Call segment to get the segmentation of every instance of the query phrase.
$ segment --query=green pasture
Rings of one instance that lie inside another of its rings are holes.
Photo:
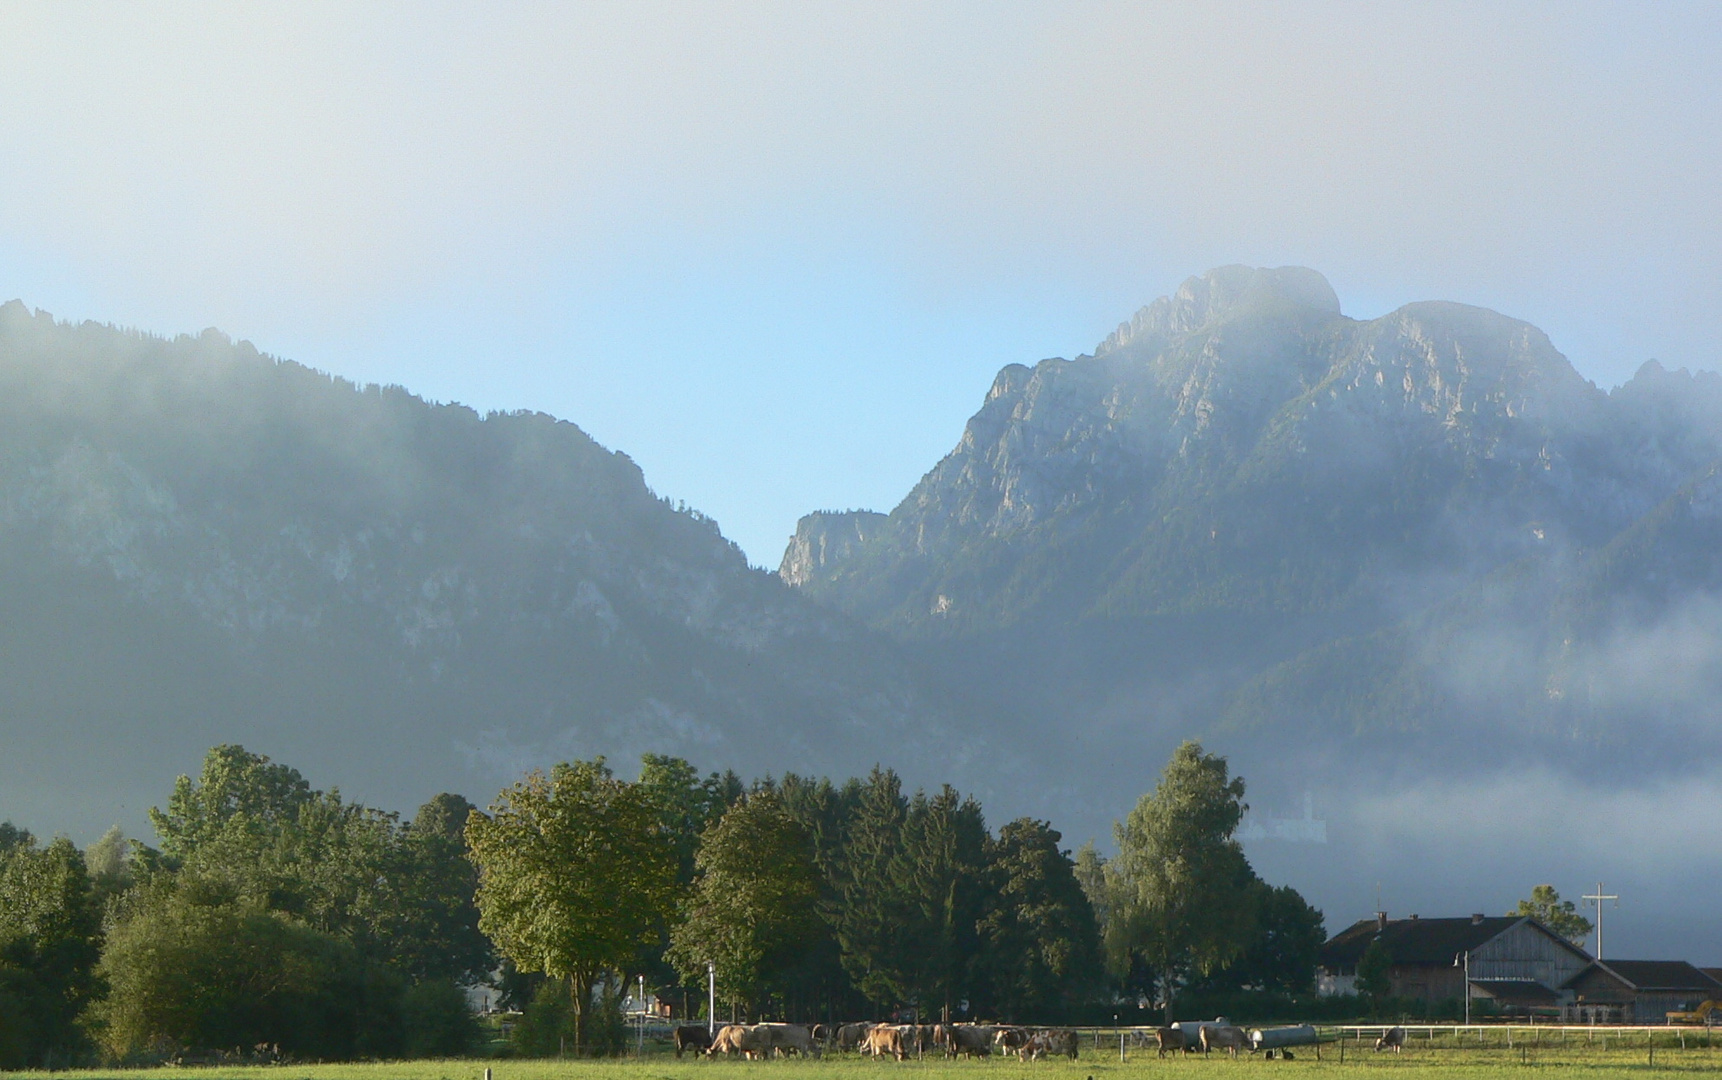
[[[488,1066],[494,1080],[877,1080],[900,1076],[906,1080],[1148,1080],[1175,1076],[1221,1080],[1242,1070],[1295,1073],[1306,1080],[1339,1080],[1364,1074],[1407,1073],[1406,1080],[1485,1080],[1553,1073],[1600,1080],[1653,1074],[1722,1073],[1722,1040],[1707,1048],[1703,1033],[1688,1034],[1684,1050],[1676,1033],[1657,1033],[1652,1048],[1642,1033],[1601,1040],[1569,1037],[1566,1042],[1514,1039],[1514,1044],[1457,1045],[1450,1035],[1427,1042],[1417,1038],[1402,1055],[1375,1054],[1366,1043],[1346,1042],[1343,1064],[1337,1042],[1323,1045],[1319,1061],[1312,1047],[1299,1048],[1294,1061],[1190,1055],[1157,1059],[1153,1050],[1131,1049],[1121,1065],[1115,1042],[1096,1050],[1086,1034],[1080,1059],[1023,1063],[1013,1058],[949,1061],[942,1058],[896,1062],[845,1055],[820,1060],[712,1061],[691,1057],[679,1061],[669,1052],[649,1045],[645,1057],[613,1060],[475,1059],[321,1065],[197,1066],[7,1073],[6,1077],[77,1080],[112,1077],[140,1080],[481,1080]]]

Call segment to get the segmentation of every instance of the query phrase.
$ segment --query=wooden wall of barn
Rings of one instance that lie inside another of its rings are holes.
[[[1474,980],[1507,979],[1533,980],[1551,988],[1558,988],[1588,965],[1590,959],[1529,922],[1520,922],[1486,942],[1470,954],[1470,977]]]

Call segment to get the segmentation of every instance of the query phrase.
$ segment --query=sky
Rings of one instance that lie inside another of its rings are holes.
[[[364,382],[398,383],[432,399],[564,416],[639,461],[655,491],[711,514],[756,564],[774,568],[799,515],[818,508],[891,508],[955,441],[1001,365],[1087,351],[1133,311],[1190,275],[1227,263],[1312,265],[1330,277],[1348,314],[1369,318],[1418,299],[1484,304],[1540,325],[1588,378],[1613,387],[1651,356],[1672,367],[1722,368],[1722,4],[1643,4],[645,3],[618,4],[0,4],[0,300],[169,335],[215,326],[268,352]]]

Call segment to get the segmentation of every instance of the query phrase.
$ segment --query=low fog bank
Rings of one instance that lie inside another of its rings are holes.
[[[1423,758],[1391,762],[1375,754],[1292,755],[1224,738],[1203,744],[1226,757],[1248,784],[1245,848],[1261,876],[1274,884],[1291,884],[1325,914],[1330,934],[1385,908],[1392,917],[1505,914],[1537,884],[1550,883],[1575,902],[1599,881],[1623,899],[1605,912],[1605,949],[1611,958],[1682,959],[1701,964],[1722,964],[1722,931],[1714,919],[1717,881],[1722,880],[1722,847],[1714,842],[1714,822],[1722,819],[1722,769],[1683,769],[1672,779],[1646,775],[1633,784],[1591,779],[1521,757],[1498,757],[1479,739],[1468,767],[1449,773],[1449,763]],[[1112,821],[1129,811],[1134,791],[1151,787],[1165,758],[1144,748],[1133,752],[1121,748],[1114,762],[1089,767],[1086,782],[1063,789],[1072,809],[1054,819],[1072,848],[1089,839],[1110,850]],[[987,805],[992,814],[1008,812],[1012,799],[1005,793]]]

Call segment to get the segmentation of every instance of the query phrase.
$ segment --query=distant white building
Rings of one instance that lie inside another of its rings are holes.
[[[1327,822],[1315,817],[1313,811],[1313,794],[1307,791],[1303,795],[1302,816],[1294,818],[1248,815],[1237,831],[1236,838],[1243,842],[1271,840],[1293,843],[1327,844]]]

